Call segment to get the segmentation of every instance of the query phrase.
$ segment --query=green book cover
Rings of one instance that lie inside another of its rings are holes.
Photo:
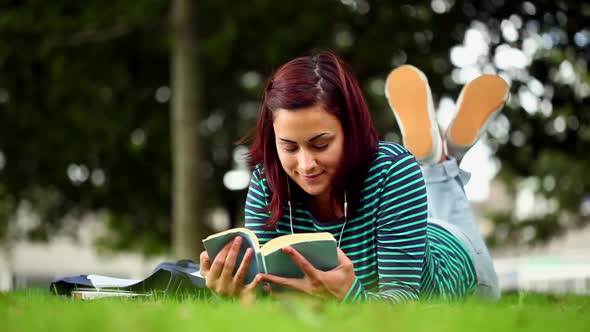
[[[234,270],[236,272],[243,258],[247,248],[252,248],[256,254],[252,262],[245,280],[246,284],[252,281],[257,273],[266,273],[289,278],[302,278],[304,274],[292,258],[281,250],[284,246],[291,246],[300,253],[315,267],[323,271],[327,271],[337,267],[338,263],[336,239],[328,232],[312,233],[300,233],[281,236],[270,241],[260,247],[258,239],[252,231],[245,228],[235,228],[223,232],[211,235],[203,241],[206,250],[212,262],[225,245],[236,237],[241,236],[244,240],[241,247]]]

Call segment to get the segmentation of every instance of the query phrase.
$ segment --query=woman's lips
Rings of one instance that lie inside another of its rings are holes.
[[[316,182],[323,173],[324,172],[317,174],[309,176],[307,175],[301,175],[304,180],[309,183]]]

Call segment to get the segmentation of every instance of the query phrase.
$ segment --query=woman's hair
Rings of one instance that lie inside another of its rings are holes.
[[[291,181],[281,165],[276,148],[272,112],[279,109],[294,111],[319,104],[323,106],[325,110],[338,118],[342,126],[345,138],[343,159],[332,183],[332,200],[346,190],[351,211],[356,210],[359,200],[361,186],[378,144],[378,137],[366,103],[356,78],[352,75],[348,66],[334,54],[329,52],[321,52],[316,55],[296,58],[283,65],[273,74],[267,83],[263,95],[260,113],[255,130],[252,144],[249,151],[249,161],[252,166],[262,164],[269,188],[272,193],[269,209],[272,217],[266,223],[267,227],[274,227],[282,215],[282,208],[289,199],[287,181]],[[303,191],[295,184],[291,183],[291,196],[302,197]]]

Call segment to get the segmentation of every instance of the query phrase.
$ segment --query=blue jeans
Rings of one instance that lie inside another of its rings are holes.
[[[422,166],[422,170],[427,188],[429,221],[443,227],[458,238],[464,244],[471,254],[476,272],[477,278],[477,286],[474,295],[483,299],[496,300],[500,298],[500,291],[497,276],[487,247],[480,233],[463,188],[470,178],[470,173],[460,169],[455,159],[451,158],[445,162],[433,165]]]

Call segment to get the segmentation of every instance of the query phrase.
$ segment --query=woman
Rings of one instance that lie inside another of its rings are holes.
[[[476,226],[463,190],[469,174],[459,169],[455,156],[461,157],[476,141],[491,117],[502,105],[507,94],[507,85],[497,76],[483,76],[465,87],[459,100],[459,110],[443,141],[435,121],[430,91],[425,76],[413,66],[403,66],[392,72],[386,81],[386,94],[402,132],[405,147],[393,143],[379,142],[366,103],[356,80],[341,60],[331,53],[321,53],[315,56],[297,58],[280,67],[269,81],[265,89],[255,138],[250,150],[251,161],[254,168],[246,204],[246,226],[257,234],[262,244],[279,235],[303,232],[330,231],[338,241],[339,267],[327,272],[317,270],[292,248],[284,249],[306,273],[303,279],[289,279],[260,273],[250,285],[243,285],[243,279],[253,255],[250,249],[242,262],[236,262],[241,237],[228,244],[212,263],[205,252],[201,254],[201,268],[209,288],[222,295],[251,297],[259,282],[266,281],[310,294],[328,296],[343,301],[375,299],[397,302],[438,297],[454,299],[475,293],[484,298],[499,299],[497,280],[489,254]],[[445,141],[449,144],[449,156],[443,149]],[[236,274],[232,275],[235,265],[240,264]],[[422,164],[421,168],[412,151]]]

